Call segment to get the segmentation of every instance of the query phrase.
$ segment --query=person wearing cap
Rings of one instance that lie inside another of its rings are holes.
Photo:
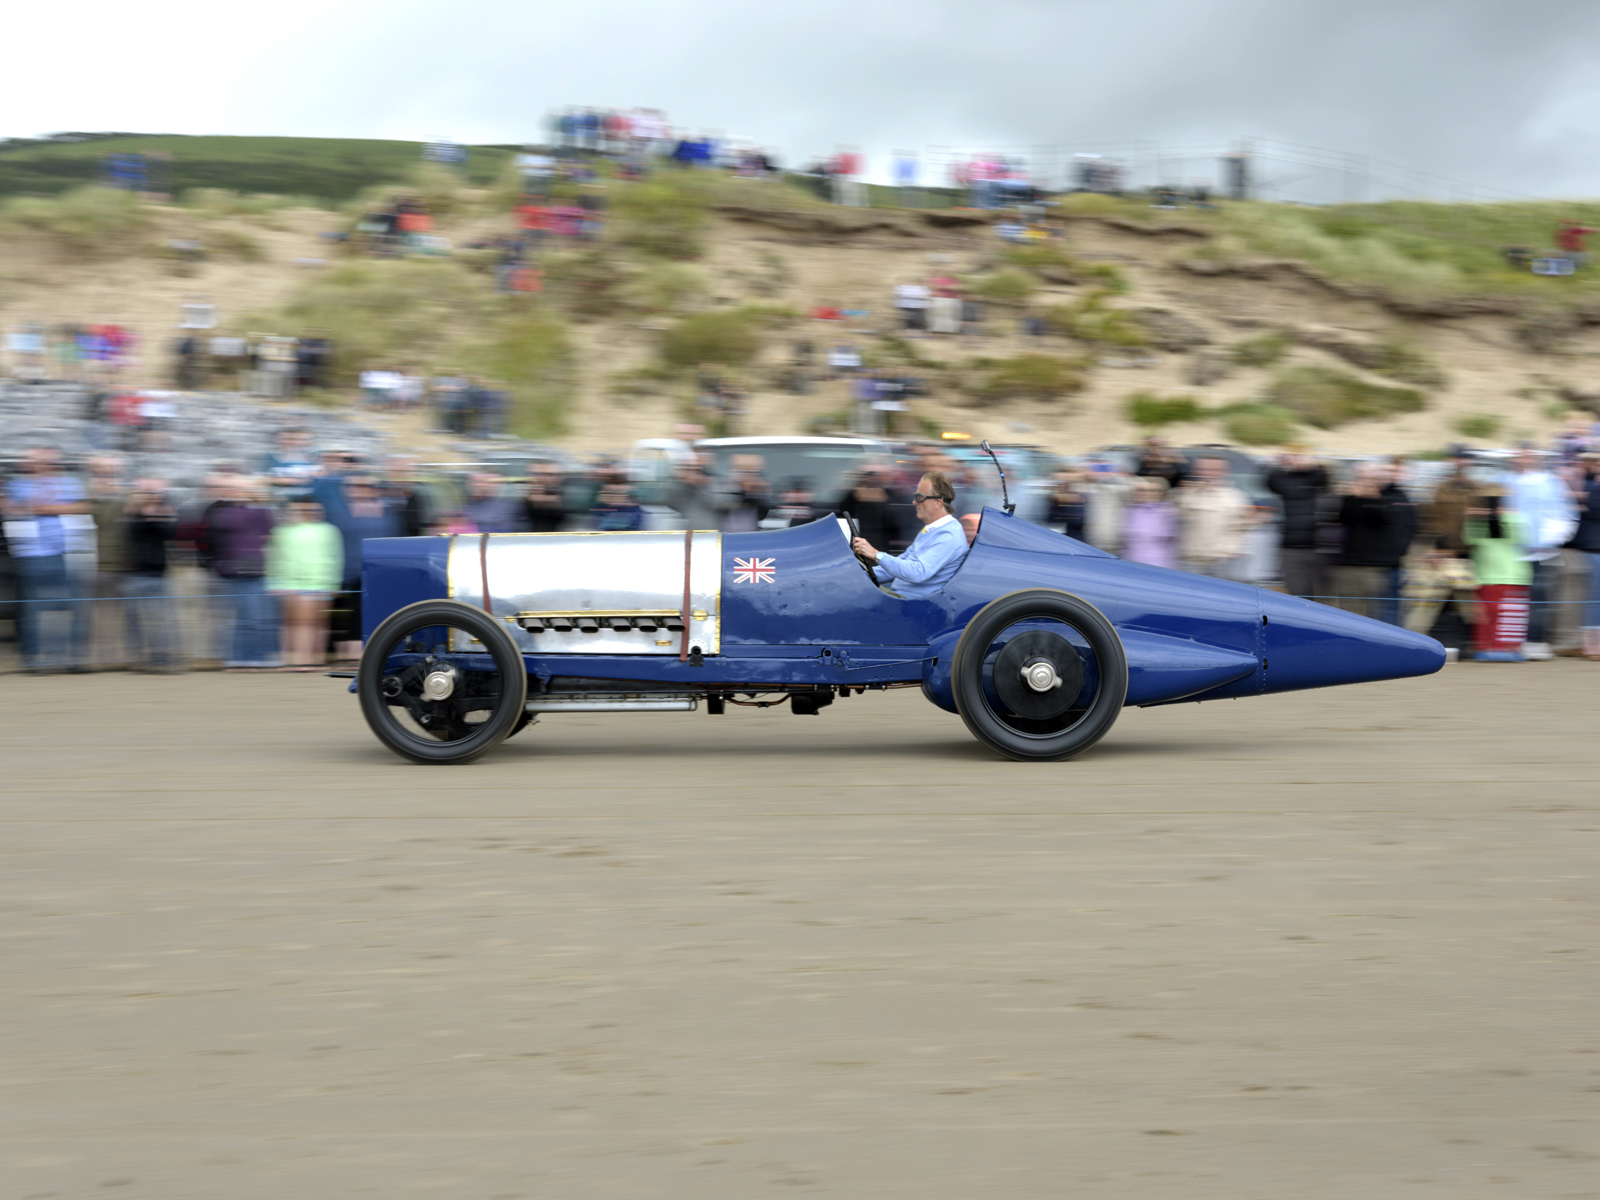
[[[953,514],[954,489],[944,472],[934,471],[921,477],[912,499],[917,517],[925,524],[908,549],[898,556],[880,552],[865,538],[857,537],[851,545],[857,554],[874,569],[874,580],[887,575],[890,594],[907,600],[935,596],[959,568],[969,549],[967,538],[960,523]]]

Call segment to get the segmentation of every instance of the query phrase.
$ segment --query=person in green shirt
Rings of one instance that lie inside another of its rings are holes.
[[[1478,589],[1479,619],[1475,629],[1475,659],[1479,661],[1524,661],[1520,647],[1526,638],[1529,610],[1528,597],[1533,565],[1524,559],[1526,536],[1525,518],[1516,509],[1502,508],[1502,495],[1496,490],[1477,496],[1468,510],[1462,537],[1470,550]]]
[[[322,505],[306,497],[290,501],[287,520],[273,528],[266,550],[267,589],[278,596],[282,607],[283,657],[289,671],[308,672],[325,662],[330,598],[343,577],[343,543],[338,529],[323,520]]]

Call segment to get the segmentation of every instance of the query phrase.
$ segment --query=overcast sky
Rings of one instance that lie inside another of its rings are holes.
[[[1222,146],[1242,137],[1276,139],[1384,160],[1488,189],[1539,195],[1600,195],[1600,5],[1590,0],[788,0],[463,0],[275,0],[270,6],[168,2],[32,4],[8,15],[6,67],[0,73],[0,133],[14,136],[73,130],[421,138],[442,134],[470,142],[514,142],[540,136],[546,111],[566,104],[661,107],[676,125],[719,130],[775,147],[789,164],[849,143],[862,146],[877,176],[894,148],[1058,146],[1069,151],[1139,141],[1148,170],[1156,147]],[[1204,161],[1164,164],[1164,173],[1198,177],[1212,169]],[[1290,180],[1296,168],[1278,163],[1263,171]]]

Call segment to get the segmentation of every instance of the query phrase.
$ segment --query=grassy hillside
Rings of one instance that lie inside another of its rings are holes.
[[[912,374],[924,388],[907,420],[924,429],[964,429],[1078,450],[1158,427],[1179,438],[1275,445],[1294,438],[1348,451],[1435,449],[1458,438],[1537,437],[1597,402],[1585,384],[1600,338],[1600,267],[1560,280],[1512,270],[1502,253],[1509,244],[1545,251],[1561,219],[1600,221],[1600,204],[1354,205],[1320,209],[1252,202],[1174,211],[1152,208],[1147,197],[1064,196],[1058,239],[1022,247],[1001,242],[985,214],[837,208],[797,181],[736,179],[715,172],[662,170],[642,182],[558,183],[559,199],[604,190],[607,217],[596,241],[549,245],[541,254],[542,290],[508,295],[496,290],[494,239],[511,233],[515,185],[504,146],[475,150],[476,187],[420,158],[414,143],[130,136],[51,146],[0,146],[0,191],[16,163],[75,163],[91,172],[107,149],[164,144],[209,152],[174,160],[177,203],[151,204],[129,193],[82,185],[53,195],[0,197],[0,323],[123,318],[146,345],[139,381],[167,380],[172,323],[185,298],[202,294],[217,303],[225,333],[322,331],[336,346],[328,403],[349,403],[358,372],[370,366],[480,375],[506,386],[514,432],[611,449],[686,421],[723,426],[698,400],[708,372],[746,395],[745,431],[808,432],[847,420],[852,400],[842,379],[793,390],[793,360],[840,339],[856,342],[868,366]],[[455,252],[444,258],[377,259],[322,235],[352,228],[360,211],[399,188],[423,196]],[[948,273],[987,306],[983,332],[956,338],[906,336],[890,300],[894,283]],[[209,162],[263,172],[222,178],[252,190],[206,187],[182,165]],[[304,207],[292,192],[359,196],[336,206]],[[822,325],[803,316],[818,307],[851,311],[849,321]],[[173,251],[188,240],[205,247],[199,262]]]
[[[1302,263],[1319,276],[1337,284],[1375,289],[1408,301],[1489,296],[1541,304],[1591,300],[1600,295],[1600,267],[1568,277],[1543,277],[1507,262],[1506,249],[1519,246],[1536,257],[1554,250],[1558,225],[1567,219],[1600,229],[1600,203],[1592,201],[1530,201],[1514,203],[1447,203],[1407,201],[1310,207],[1262,202],[1223,202],[1212,210],[1157,211],[1144,199],[1081,195],[1064,198],[1066,212],[1114,220],[1155,231],[1166,229],[1191,235],[1191,259],[1222,265],[1273,259]]]
[[[103,157],[114,152],[171,155],[168,177],[161,181],[174,195],[195,188],[218,188],[243,193],[269,193],[313,197],[340,203],[371,186],[403,179],[421,159],[422,143],[405,141],[279,137],[139,135],[66,143],[29,143],[0,149],[0,195],[53,194],[98,181]],[[504,147],[472,147],[469,151],[469,179],[484,185],[497,178],[513,151]]]

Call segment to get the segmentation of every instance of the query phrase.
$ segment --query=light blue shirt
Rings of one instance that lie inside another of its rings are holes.
[[[938,593],[959,568],[968,551],[968,545],[963,527],[953,515],[947,515],[922,529],[904,555],[897,556],[879,553],[875,565],[876,569],[890,578],[889,585],[896,594],[907,599],[930,597]]]
[[[1564,483],[1550,471],[1535,470],[1508,475],[1509,506],[1521,512],[1527,523],[1527,559],[1538,561],[1558,557],[1558,547],[1575,532],[1577,515],[1575,503]]]
[[[20,516],[8,521],[6,528],[11,556],[15,558],[58,556],[66,552],[66,534],[61,518],[57,516]],[[71,476],[51,475],[47,476],[19,476],[8,483],[6,493],[11,504],[21,506],[73,504],[86,500],[86,494],[80,482]]]

